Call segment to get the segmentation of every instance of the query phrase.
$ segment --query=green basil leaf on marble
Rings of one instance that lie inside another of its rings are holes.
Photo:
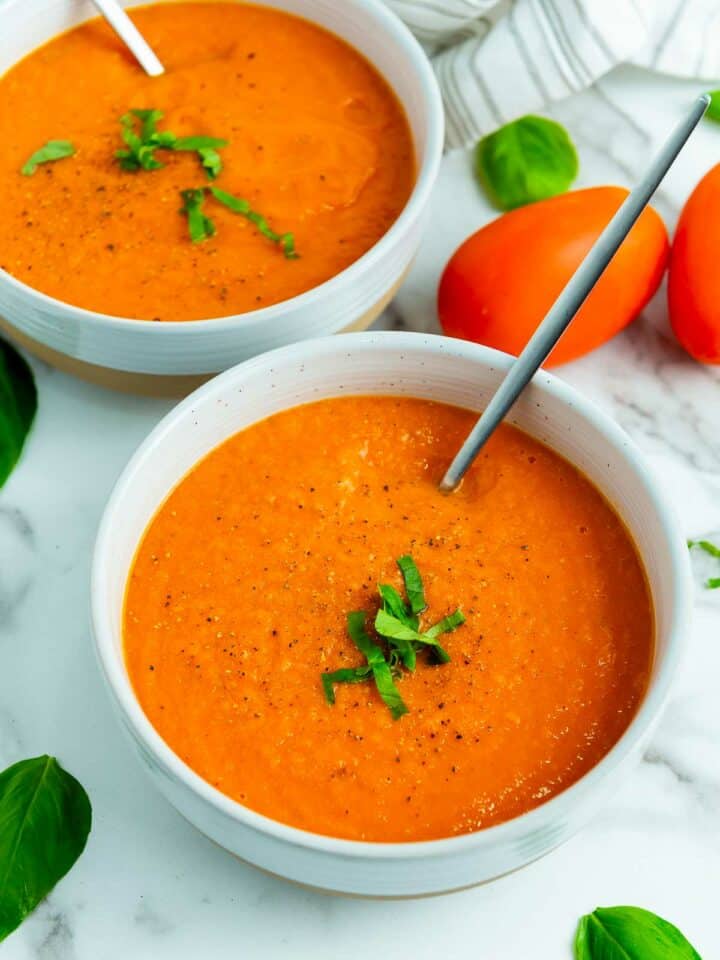
[[[651,912],[641,908],[630,906],[617,906],[606,908],[598,908],[580,919],[575,941],[575,960],[703,960],[680,931],[671,923]]]
[[[63,769],[53,757],[46,755],[16,763],[0,773],[0,942],[16,929],[72,867],[84,849],[91,826],[91,807],[87,794],[79,782]]]
[[[527,115],[504,126],[480,140],[475,150],[475,169],[477,177],[492,203],[500,209],[506,211],[565,192],[576,178],[579,166],[576,150],[567,132],[560,124],[542,117]]]
[[[720,90],[709,91],[709,95],[711,99],[710,103],[705,114],[706,118],[720,124]]]
[[[11,344],[0,339],[0,487],[2,487],[17,463],[30,430],[37,410],[37,393],[34,379],[31,369],[25,360]]]

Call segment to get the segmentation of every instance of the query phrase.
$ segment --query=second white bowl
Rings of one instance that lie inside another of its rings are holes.
[[[416,183],[407,205],[391,228],[365,255],[335,277],[308,292],[281,303],[245,314],[199,321],[151,323],[83,310],[38,292],[0,269],[0,320],[24,345],[58,366],[108,385],[154,391],[141,378],[102,376],[108,370],[170,378],[212,374],[266,350],[303,339],[369,325],[397,289],[417,249],[441,157],[444,133],[443,110],[438,86],[428,59],[408,29],[380,0],[265,0],[265,4],[304,17],[343,38],[372,62],[394,90],[406,111],[415,144],[418,171]],[[3,0],[0,39],[0,74],[45,41],[96,14],[93,5],[85,0]],[[175,387],[169,383],[169,392],[186,388],[182,381]],[[121,0],[121,6],[132,6],[132,0]]]
[[[263,869],[301,883],[331,891],[370,896],[410,896],[442,892],[487,881],[534,860],[558,845],[586,822],[644,747],[664,702],[683,642],[690,608],[689,569],[686,545],[654,480],[629,438],[597,408],[550,374],[540,373],[512,411],[509,420],[571,461],[605,494],[629,528],[645,564],[656,616],[656,654],[647,695],[624,735],[604,759],[578,782],[533,811],[496,827],[449,839],[411,843],[363,843],[312,834],[269,819],[229,799],[187,767],[155,731],[136,700],[125,666],[122,645],[123,604],[127,577],[140,537],[164,498],[197,461],[238,430],[282,410],[325,397],[349,394],[407,394],[481,410],[511,363],[513,358],[468,342],[416,334],[384,333],[332,337],[287,347],[242,364],[204,386],[170,413],[137,451],[116,486],[100,527],[93,567],[92,602],[96,644],[102,668],[119,714],[156,786],[189,821],[228,850]]]

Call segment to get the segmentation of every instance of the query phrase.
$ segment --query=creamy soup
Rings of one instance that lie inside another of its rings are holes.
[[[570,463],[515,428],[501,425],[455,494],[441,495],[436,484],[476,416],[468,411],[419,399],[391,397],[347,397],[298,407],[253,425],[216,448],[179,483],[148,526],[129,575],[124,621],[126,663],[141,706],[166,742],[190,767],[225,794],[270,818],[322,834],[373,841],[426,840],[474,831],[524,813],[571,785],[603,757],[627,728],[645,692],[653,657],[653,611],[643,567],[626,528],[602,495]],[[347,633],[347,614],[364,611],[368,638],[391,660],[389,646],[372,625],[379,609],[378,582],[390,585],[407,600],[396,559],[410,555],[423,581],[427,609],[418,615],[418,633],[460,608],[466,621],[438,637],[449,659],[442,663],[434,648],[419,646],[414,671],[395,663],[393,681],[407,711],[396,720],[372,677],[334,684],[334,705],[325,694],[322,674],[367,667],[367,660]]]
[[[406,117],[394,93],[372,65],[341,39],[302,19],[277,10],[238,3],[177,3],[134,8],[131,15],[166,67],[166,75],[148,78],[104,21],[93,20],[53,40],[25,58],[0,79],[0,178],[8,186],[0,220],[0,267],[41,292],[89,310],[145,320],[193,320],[250,311],[288,299],[328,280],[358,259],[388,230],[406,203],[415,179],[414,149]],[[156,136],[175,135],[173,147],[155,146],[148,128],[142,168],[130,169],[116,153],[128,148],[122,134],[143,138],[142,121],[131,110],[162,112],[153,122]],[[75,153],[21,172],[29,158],[49,141],[69,142]],[[191,238],[191,224],[181,193],[190,190],[203,192],[199,212],[212,226]],[[212,153],[182,148],[186,137],[222,140]],[[240,213],[219,200],[210,190],[215,187],[245,205]],[[276,239],[290,235],[296,258]]]

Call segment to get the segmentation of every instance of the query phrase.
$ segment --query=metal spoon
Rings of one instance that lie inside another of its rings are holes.
[[[440,484],[441,491],[450,492],[455,489],[484,445],[547,357],[595,285],[708,107],[711,98],[704,93],[693,104],[688,114],[673,131],[642,179],[633,189],[598,238],[508,372],[450,465]]]
[[[116,0],[93,0],[94,4],[132,53],[149,76],[158,76],[164,73],[164,66],[124,10]]]

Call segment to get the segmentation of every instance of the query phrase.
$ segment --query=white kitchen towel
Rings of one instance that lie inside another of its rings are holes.
[[[466,146],[507,121],[543,107],[589,86],[619,63],[628,62],[666,73],[720,83],[720,0],[386,0],[430,51],[445,103],[448,147]]]

